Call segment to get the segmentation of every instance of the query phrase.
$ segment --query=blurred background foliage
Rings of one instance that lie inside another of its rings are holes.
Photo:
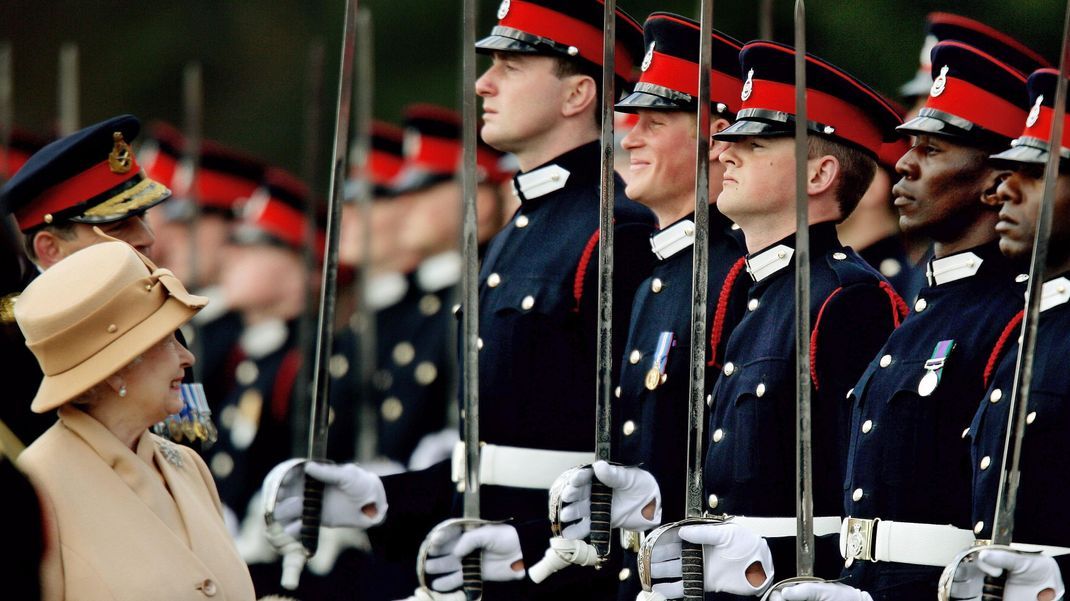
[[[193,60],[202,62],[205,88],[204,135],[247,151],[283,168],[299,170],[304,137],[302,109],[306,94],[309,49],[317,40],[327,46],[319,175],[313,185],[319,191],[326,189],[344,0],[137,0],[3,0],[0,4],[0,41],[11,42],[14,59],[16,124],[45,135],[54,130],[56,121],[58,53],[63,42],[77,43],[80,54],[80,121],[84,125],[124,112],[182,124],[181,86],[183,66]],[[1063,4],[1055,0],[812,0],[808,3],[808,44],[811,51],[848,70],[890,95],[917,70],[926,13],[938,10],[965,14],[1008,32],[1053,60],[1057,53]],[[360,0],[360,6],[370,9],[374,23],[375,72],[374,103],[377,118],[397,120],[405,103],[432,102],[457,107],[460,96],[460,0]],[[757,37],[760,0],[718,0],[715,4],[715,27],[744,41]],[[660,10],[695,16],[697,0],[619,0],[618,4],[641,21],[652,11]],[[791,42],[793,1],[774,0],[774,39]],[[491,28],[499,0],[480,0],[480,35]]]

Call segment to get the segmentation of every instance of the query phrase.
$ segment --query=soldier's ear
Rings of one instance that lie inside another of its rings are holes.
[[[1007,170],[991,169],[986,186],[981,195],[981,203],[995,210],[999,210],[1003,206],[998,193],[999,185],[1011,175],[1011,171]]]
[[[32,246],[37,264],[46,269],[58,262],[65,257],[65,246],[62,238],[52,231],[48,229],[44,229],[33,234]]]
[[[809,174],[809,180],[807,188],[808,195],[812,196],[816,196],[830,191],[834,191],[841,167],[839,162],[833,155],[824,155],[808,161],[810,165]]]
[[[597,103],[597,84],[592,77],[585,75],[574,75],[564,78],[565,86],[561,109],[564,116],[573,117],[586,112]]]

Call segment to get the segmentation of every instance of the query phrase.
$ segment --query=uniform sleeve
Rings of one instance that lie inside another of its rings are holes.
[[[839,465],[839,474],[844,472],[848,441],[847,433],[851,409],[846,397],[872,359],[881,349],[898,322],[896,304],[886,291],[876,284],[854,285],[839,289],[825,301],[814,324],[810,350],[814,395],[814,440],[837,441],[833,446]]]
[[[389,507],[386,518],[380,526],[367,530],[375,552],[392,559],[410,561],[415,558],[422,542],[429,531],[440,522],[450,517],[456,488],[452,482],[450,461],[446,460],[423,470],[406,472],[383,477],[382,479]]]
[[[613,325],[613,367],[619,366],[626,344],[633,298],[640,283],[649,276],[653,268],[655,258],[650,249],[649,237],[654,230],[652,226],[644,223],[628,223],[615,226],[614,231]],[[579,306],[583,331],[591,333],[589,338],[592,357],[597,343],[598,306],[598,255],[595,251],[586,269]]]

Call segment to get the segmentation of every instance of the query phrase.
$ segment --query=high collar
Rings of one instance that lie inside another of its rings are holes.
[[[221,286],[212,286],[201,289],[197,293],[198,295],[207,297],[209,301],[208,305],[203,309],[193,316],[192,321],[195,325],[200,326],[210,323],[218,319],[230,311],[230,308],[226,300],[225,294]]]
[[[680,251],[691,247],[694,243],[694,236],[695,228],[694,223],[695,213],[693,212],[688,215],[652,234],[650,238],[651,250],[659,260],[665,261]],[[709,238],[712,239],[720,235],[731,236],[732,222],[716,209],[716,205],[710,205],[709,212]]]
[[[239,343],[242,350],[246,355],[255,359],[261,359],[280,349],[288,340],[290,332],[287,322],[281,319],[272,319],[247,326],[240,336]]]
[[[791,264],[795,251],[795,233],[792,234],[755,253],[748,255],[746,262],[748,272],[755,282],[761,282],[770,276],[779,272]],[[835,224],[831,222],[812,224],[809,228],[810,240],[810,257],[817,257],[832,249],[841,247],[836,232]]]
[[[966,279],[971,278],[979,273],[1007,265],[1009,261],[999,252],[997,240],[988,243],[944,257],[930,259],[926,267],[926,278],[929,286],[939,286]]]
[[[1040,311],[1043,312],[1066,303],[1070,300],[1070,280],[1065,276],[1061,276],[1050,280],[1044,283],[1042,288],[1041,297]]]
[[[514,175],[513,187],[522,205],[527,205],[555,191],[562,189],[569,183],[575,184],[579,181],[595,181],[599,180],[600,142],[592,141],[568,151],[548,162],[525,172]]]
[[[463,261],[460,253],[456,251],[448,251],[425,259],[416,270],[416,280],[422,290],[432,292],[442,290],[459,283],[462,273]]]
[[[404,298],[408,290],[409,283],[405,275],[399,272],[385,272],[369,278],[364,296],[370,310],[375,311],[387,308],[396,304]]]

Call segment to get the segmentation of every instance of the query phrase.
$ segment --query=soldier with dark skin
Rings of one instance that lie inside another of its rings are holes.
[[[484,436],[483,461],[494,466],[494,457],[509,458],[496,477],[482,478],[481,509],[486,519],[514,518],[511,523],[486,526],[465,533],[440,531],[437,562],[427,565],[433,590],[448,591],[461,585],[459,557],[469,550],[483,549],[483,577],[487,581],[486,598],[610,598],[616,589],[616,573],[560,573],[537,587],[524,581],[525,567],[541,557],[551,532],[546,514],[546,492],[554,477],[569,466],[592,461],[596,364],[599,106],[601,74],[603,5],[595,0],[518,0],[501,3],[498,26],[476,46],[494,61],[475,86],[483,101],[481,138],[494,149],[515,154],[521,171],[513,180],[522,206],[487,248],[480,275],[480,430]],[[324,515],[324,524],[355,525],[366,523],[365,505],[372,514],[381,513],[391,501],[385,532],[402,532],[408,519],[447,518],[457,489],[449,483],[450,465],[444,462],[425,470],[379,480],[356,466],[306,466],[307,473],[327,483],[327,497],[346,497],[344,515]],[[655,224],[653,213],[623,197],[623,182],[617,179],[614,212],[616,262],[629,268],[618,272],[614,284],[614,363],[620,363],[632,297],[651,267],[649,236]],[[640,25],[618,9],[616,73],[619,86],[625,84],[642,54]],[[299,478],[296,487],[285,486],[276,513],[286,524],[298,517]]]
[[[847,473],[842,486],[844,519],[839,545],[846,560],[842,584],[807,585],[784,591],[784,599],[856,599],[863,594],[875,600],[932,597],[944,565],[977,536],[970,521],[970,459],[967,428],[990,381],[987,365],[1017,326],[1015,315],[1021,310],[1024,288],[1015,282],[1016,266],[1000,252],[995,226],[999,220],[997,188],[1010,171],[988,160],[989,155],[1008,147],[1026,119],[1026,75],[993,57],[959,41],[937,43],[932,52],[933,86],[919,115],[898,129],[913,136],[913,147],[896,164],[901,178],[893,189],[903,232],[924,235],[933,241],[934,257],[927,266],[927,280],[908,316],[880,351],[847,396],[851,410]],[[997,469],[988,460],[983,469]]]

